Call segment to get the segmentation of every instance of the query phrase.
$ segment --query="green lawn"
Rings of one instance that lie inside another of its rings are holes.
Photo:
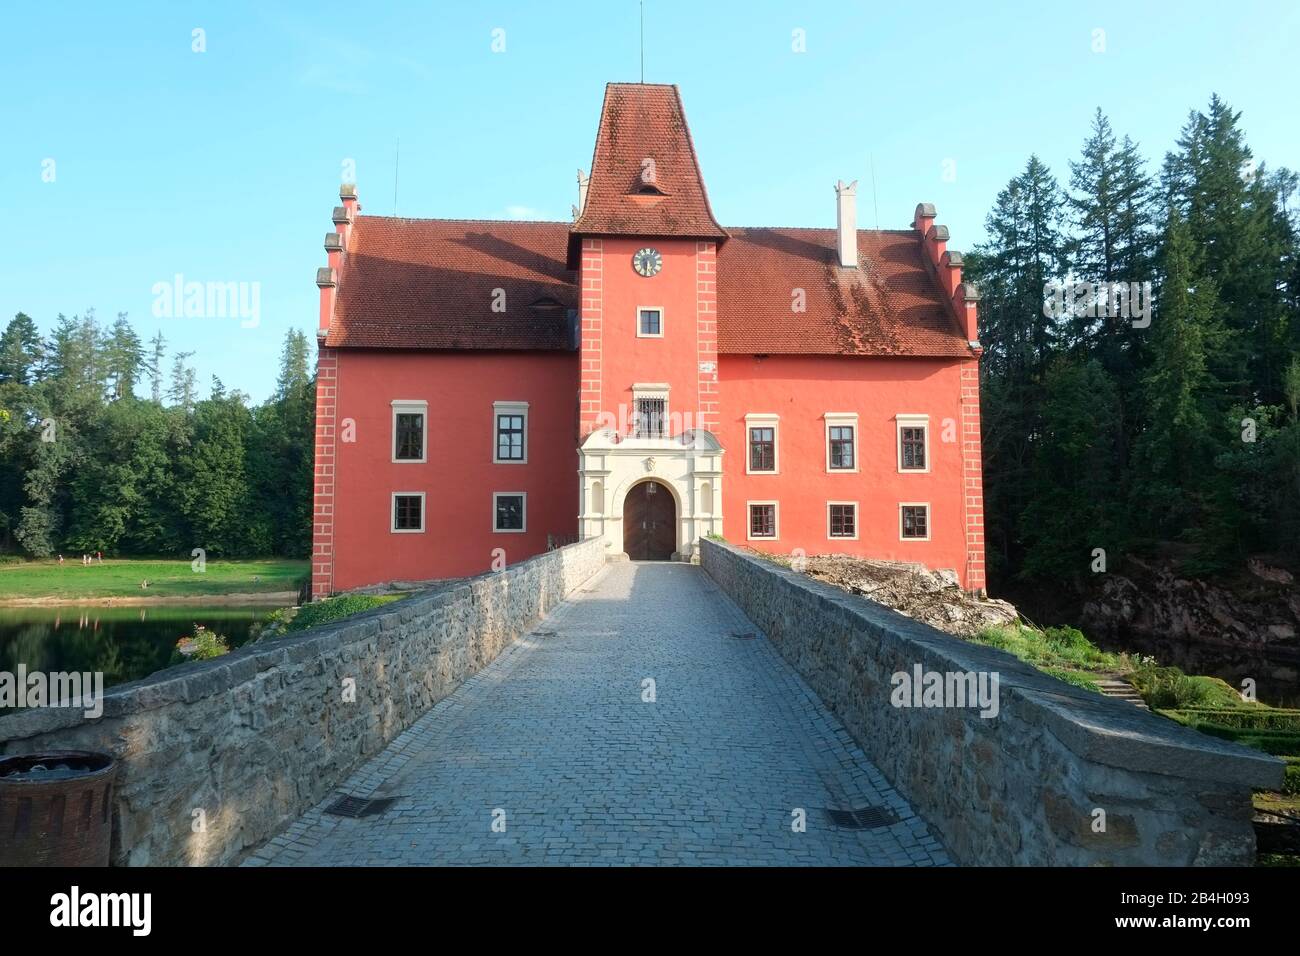
[[[56,560],[26,561],[0,564],[0,599],[23,598],[89,599],[111,597],[165,598],[286,591],[295,591],[309,572],[309,561],[283,559],[209,560],[203,573],[194,571],[189,560],[109,559],[84,567],[78,555],[59,564]],[[150,582],[147,589],[140,588],[143,580]]]

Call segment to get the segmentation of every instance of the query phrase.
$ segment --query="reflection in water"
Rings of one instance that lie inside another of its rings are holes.
[[[20,662],[30,671],[103,672],[105,687],[141,678],[172,664],[176,640],[193,633],[196,624],[227,637],[232,648],[247,642],[253,625],[265,619],[275,605],[208,606],[158,606],[136,607],[67,606],[57,607],[0,607],[0,671],[15,672]]]

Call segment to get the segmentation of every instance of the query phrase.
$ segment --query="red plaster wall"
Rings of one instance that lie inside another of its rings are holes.
[[[669,411],[675,425],[689,412],[691,427],[699,426],[700,397],[699,360],[702,351],[716,350],[716,334],[701,340],[697,291],[697,242],[690,240],[608,238],[585,241],[580,279],[583,292],[583,435],[592,430],[596,414],[604,413],[621,422],[631,413],[634,383],[669,383]],[[637,308],[660,307],[664,310],[664,336],[658,339],[637,337]],[[648,245],[662,253],[663,266],[658,276],[642,277],[631,267],[634,252]],[[715,296],[713,276],[708,277],[709,292]],[[711,248],[703,254],[713,260]]]
[[[579,380],[577,357],[573,353],[406,352],[398,351],[322,350],[336,364],[334,440],[337,469],[332,490],[333,527],[327,539],[318,525],[316,562],[322,565],[325,544],[333,555],[332,575],[314,574],[315,595],[396,579],[414,580],[471,575],[490,570],[493,549],[502,548],[510,565],[545,550],[548,532],[573,538],[577,530],[575,485],[577,461],[573,427]],[[428,401],[427,463],[392,463],[392,405],[393,400]],[[494,401],[529,401],[527,464],[493,464]],[[494,491],[527,492],[526,533],[493,533],[492,495]],[[425,532],[416,534],[391,533],[391,493],[425,491]],[[323,504],[321,462],[317,466],[317,521]],[[355,441],[347,442],[349,419],[355,424]]]
[[[974,500],[978,497],[979,462],[969,443],[973,412],[974,438],[978,441],[978,383],[962,375],[974,372],[977,363],[926,359],[723,355],[720,364],[722,410],[719,437],[725,449],[723,493],[725,537],[733,542],[784,555],[799,547],[809,554],[839,553],[921,562],[931,568],[953,568],[967,588],[983,587],[982,526],[978,533],[978,566],[968,553],[968,487]],[[746,475],[747,440],[745,414],[774,412],[780,416],[778,475]],[[825,412],[858,413],[858,472],[847,474],[826,472]],[[929,473],[898,473],[896,413],[929,415]],[[779,500],[779,540],[748,541],[748,500]],[[931,534],[929,541],[899,541],[899,502],[929,502]],[[829,539],[825,504],[829,500],[858,502],[858,540]]]

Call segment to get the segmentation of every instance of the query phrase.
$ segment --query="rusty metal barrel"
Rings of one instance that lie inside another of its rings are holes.
[[[85,866],[108,866],[110,852],[113,790],[118,764],[110,755],[84,751],[53,751],[0,758],[0,867]]]

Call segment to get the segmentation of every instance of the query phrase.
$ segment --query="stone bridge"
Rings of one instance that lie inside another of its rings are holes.
[[[123,761],[114,838],[114,862],[273,865],[483,864],[841,864],[924,866],[958,864],[1248,864],[1254,860],[1249,788],[1279,785],[1281,762],[1054,680],[999,651],[973,645],[713,540],[702,542],[702,565],[606,562],[598,542],[588,541],[296,637],[252,645],[216,661],[177,668],[111,691],[99,722],[49,710],[0,718],[0,752],[24,752],[56,746],[113,750]],[[995,703],[898,697],[896,674],[998,676]]]
[[[688,564],[619,562],[607,566],[534,630],[432,709],[340,788],[348,794],[396,799],[383,814],[354,820],[328,814],[329,797],[249,861],[304,865],[563,863],[933,865],[948,862],[941,845],[787,662],[699,568]],[[870,806],[889,808],[899,822],[877,830],[844,830],[828,822],[824,810]]]

